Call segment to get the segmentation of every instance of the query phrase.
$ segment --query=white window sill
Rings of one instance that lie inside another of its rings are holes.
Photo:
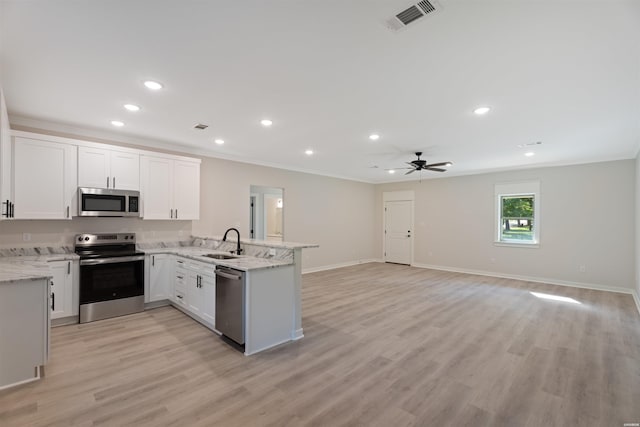
[[[539,243],[512,242],[500,241],[494,241],[494,246],[506,247],[527,248],[536,249],[540,247]]]

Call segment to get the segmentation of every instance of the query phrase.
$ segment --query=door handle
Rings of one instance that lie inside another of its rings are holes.
[[[112,188],[114,188],[115,190],[116,184],[115,177],[113,177],[112,180]]]
[[[51,310],[54,311],[55,311],[55,294],[53,291],[51,294],[52,301]],[[53,281],[52,284],[53,286]]]
[[[106,179],[107,181],[107,188],[109,188],[109,179],[108,175]]]

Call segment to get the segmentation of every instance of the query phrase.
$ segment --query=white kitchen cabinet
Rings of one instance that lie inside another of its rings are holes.
[[[148,302],[151,302],[171,299],[173,293],[171,284],[174,276],[173,257],[167,254],[158,254],[156,255],[149,255],[149,295]]]
[[[181,161],[174,161],[173,176],[173,197],[174,219],[195,220],[199,219],[200,183],[200,163]]]
[[[44,140],[19,137],[14,137],[13,146],[13,181],[14,219],[71,219],[77,211],[77,181],[77,146]]]
[[[11,158],[12,154],[10,128],[4,95],[0,87],[0,200],[2,204],[0,219],[8,219],[10,216],[10,208],[12,201],[11,188],[12,166]]]
[[[163,219],[192,220],[199,219],[200,171],[200,163],[177,160],[162,157],[142,156],[141,161],[141,169],[142,183],[141,187],[143,219]]]
[[[88,147],[80,146],[78,152],[78,182],[80,187],[109,188],[113,189],[136,190],[140,190],[140,175],[139,154],[101,148]]]
[[[184,309],[187,313],[211,327],[215,327],[215,265],[195,261],[179,257],[175,260],[175,266],[174,297],[173,302],[179,307]]]
[[[73,274],[74,270],[73,265],[73,261],[53,261],[48,263],[52,276],[50,283],[50,297],[51,319],[73,316]]]

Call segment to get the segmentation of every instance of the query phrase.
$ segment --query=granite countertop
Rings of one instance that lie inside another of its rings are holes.
[[[9,283],[22,280],[32,280],[52,277],[49,269],[48,262],[56,261],[75,260],[79,259],[78,255],[71,253],[54,254],[18,256],[0,256],[0,283]]]
[[[241,238],[240,242],[244,244],[249,244],[257,246],[273,247],[277,248],[292,249],[313,248],[317,248],[320,246],[317,244],[306,243],[288,242],[283,242],[271,241],[248,239]],[[221,241],[223,236],[192,236],[197,239],[216,240]],[[235,235],[234,233],[228,241],[231,242],[236,242]]]
[[[224,254],[229,255],[229,253],[206,248],[192,247],[166,247],[162,248],[144,249],[145,254],[151,255],[163,253],[177,255],[186,258],[215,265],[219,265],[243,271],[249,271],[259,269],[280,267],[282,266],[293,265],[293,259],[285,259],[287,260],[263,258],[241,255],[236,258],[220,260],[210,258],[203,255],[208,254]]]

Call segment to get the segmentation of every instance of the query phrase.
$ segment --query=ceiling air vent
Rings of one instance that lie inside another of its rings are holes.
[[[209,127],[208,126],[208,125],[198,123],[193,127],[196,129],[203,130]]]
[[[391,30],[395,32],[399,31],[405,28],[410,24],[429,14],[434,13],[441,9],[440,5],[433,1],[424,0],[412,5],[406,9],[385,21],[386,26]]]

